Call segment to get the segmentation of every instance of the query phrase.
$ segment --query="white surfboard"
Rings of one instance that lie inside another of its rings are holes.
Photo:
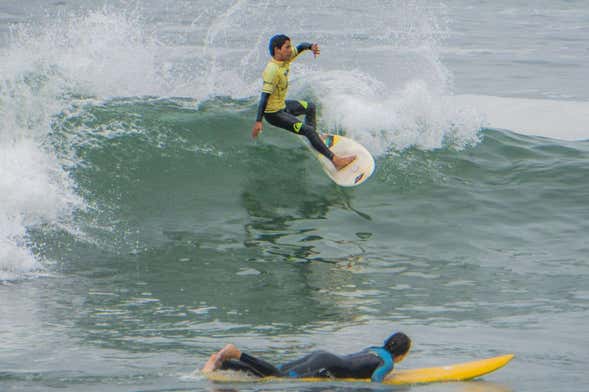
[[[356,155],[357,157],[354,161],[339,171],[334,167],[333,163],[324,156],[315,150],[307,143],[307,145],[312,151],[320,163],[324,172],[338,185],[346,187],[353,187],[361,184],[371,176],[375,167],[374,159],[368,150],[359,143],[349,138],[340,135],[324,134],[322,137],[325,143],[336,155],[343,156]]]

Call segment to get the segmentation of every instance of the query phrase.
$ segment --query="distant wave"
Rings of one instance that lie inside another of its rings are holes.
[[[589,140],[589,102],[558,101],[554,100],[497,97],[476,95],[460,95],[448,98],[457,106],[470,107],[478,112],[486,125],[495,128],[507,129],[522,134],[547,137],[564,140]]]

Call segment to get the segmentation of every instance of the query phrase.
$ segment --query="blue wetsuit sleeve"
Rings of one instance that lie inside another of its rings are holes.
[[[371,377],[371,381],[376,382],[382,382],[388,373],[394,369],[394,363],[392,355],[385,349],[381,347],[374,347],[369,350],[374,353],[379,357],[380,357],[383,363],[379,367],[375,369]]]
[[[304,42],[297,45],[296,50],[297,48],[297,53],[301,53],[304,50],[310,50],[312,46],[312,44],[310,43]]]
[[[262,92],[260,97],[260,101],[259,101],[257,114],[256,118],[256,122],[261,121],[263,117],[268,101],[270,94],[265,92]]]

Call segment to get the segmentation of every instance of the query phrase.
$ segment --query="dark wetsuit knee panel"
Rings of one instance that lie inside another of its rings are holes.
[[[272,125],[289,131],[297,133],[294,128],[295,124],[300,123],[300,121],[297,117],[292,114],[285,111],[286,110],[282,110],[274,113],[265,113],[264,117],[265,117],[268,122]]]
[[[313,104],[303,100],[286,100],[285,103],[285,111],[295,116],[299,116],[307,113],[309,109],[309,106]]]
[[[285,103],[286,107],[285,107],[284,111],[295,116],[305,115],[305,125],[307,125],[314,129],[316,128],[316,109],[315,105],[311,102],[306,101],[302,100],[287,100]]]
[[[316,105],[312,102],[301,100],[296,101],[287,101],[286,110],[291,113],[298,116],[303,114],[307,115],[311,114],[315,114],[316,110]]]

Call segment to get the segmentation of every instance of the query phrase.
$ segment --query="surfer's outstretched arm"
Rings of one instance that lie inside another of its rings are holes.
[[[293,51],[293,60],[299,54],[305,50],[309,50],[313,52],[315,59],[320,53],[320,49],[318,44],[314,43],[302,42],[296,46],[296,51]]]

